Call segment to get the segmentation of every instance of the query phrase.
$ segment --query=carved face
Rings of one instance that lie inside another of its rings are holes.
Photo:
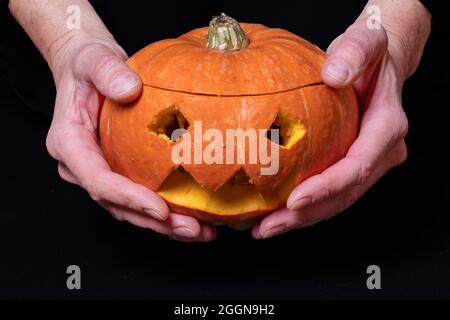
[[[127,64],[141,76],[144,86],[141,96],[135,101],[126,105],[118,105],[106,99],[101,115],[100,134],[105,155],[113,170],[159,193],[176,212],[189,214],[208,221],[232,224],[250,223],[258,216],[284,205],[290,192],[299,183],[310,176],[319,173],[343,157],[356,136],[358,120],[357,103],[352,89],[332,90],[321,83],[320,71],[324,58],[324,53],[306,41],[284,30],[267,28],[260,25],[242,24],[250,42],[249,46],[239,51],[221,52],[204,47],[207,28],[197,29],[178,38],[153,43],[130,58]],[[265,151],[269,157],[277,150],[277,168],[269,174],[261,173],[273,164],[259,156],[262,139],[266,142]],[[232,140],[227,140],[227,133],[231,130],[247,133],[255,131],[259,148],[252,150],[251,133],[240,139],[236,134]],[[278,139],[264,131],[271,128],[280,130]],[[191,161],[174,161],[174,154],[182,155]],[[185,129],[182,135],[172,133],[177,129]],[[195,136],[201,137],[202,145],[198,146]],[[226,161],[226,153],[232,155],[233,161]],[[244,161],[237,159],[240,152],[244,155]]]

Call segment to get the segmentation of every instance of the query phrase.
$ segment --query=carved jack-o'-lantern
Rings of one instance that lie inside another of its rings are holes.
[[[194,30],[176,39],[163,40],[149,45],[130,58],[127,64],[139,74],[144,84],[143,91],[138,99],[126,105],[119,105],[109,100],[105,101],[100,120],[100,135],[105,156],[113,170],[147,187],[161,195],[175,212],[191,215],[203,220],[241,226],[250,224],[258,217],[284,205],[290,192],[299,183],[309,177],[322,171],[343,157],[356,136],[358,125],[357,103],[352,87],[339,90],[331,89],[322,83],[320,71],[326,56],[321,50],[298,36],[281,29],[273,29],[257,24],[239,24],[232,18],[222,15],[213,19],[208,27]],[[267,154],[276,155],[277,167],[271,174],[263,174],[263,169],[269,165],[260,157],[253,157],[253,161],[236,161],[240,152],[248,159],[260,152],[252,147],[250,129],[258,132],[253,136],[267,141]],[[229,128],[244,134],[244,139],[239,139],[238,135],[227,135]],[[193,161],[174,161],[174,148],[181,157]],[[203,145],[198,146],[194,136],[202,136]],[[207,153],[214,161],[202,161]],[[231,159],[220,160],[227,154]],[[181,151],[180,145],[189,147]]]

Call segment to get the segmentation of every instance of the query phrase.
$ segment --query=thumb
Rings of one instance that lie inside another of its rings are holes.
[[[388,39],[385,31],[382,27],[379,29],[369,29],[364,21],[359,21],[348,28],[345,33],[340,36],[339,39],[330,45],[328,58],[325,63],[322,69],[322,79],[327,85],[338,88],[344,87],[354,82],[366,70],[373,67],[387,51]]]
[[[138,75],[128,67],[124,60],[123,51],[115,50],[103,44],[90,44],[81,51],[75,67],[76,73],[86,80],[94,84],[98,91],[106,97],[118,102],[128,102],[136,98],[141,93],[142,87],[142,82]]]

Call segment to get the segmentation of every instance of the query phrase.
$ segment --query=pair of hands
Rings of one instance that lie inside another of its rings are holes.
[[[329,46],[329,56],[322,70],[323,82],[332,87],[339,88],[352,84],[358,95],[362,116],[359,136],[343,159],[320,174],[312,177],[300,184],[291,194],[285,207],[267,215],[252,230],[253,237],[258,239],[271,237],[292,229],[304,227],[329,218],[349,207],[383,175],[390,169],[404,161],[407,153],[404,139],[407,132],[408,124],[401,102],[402,85],[408,75],[408,68],[414,70],[416,66],[407,66],[400,56],[394,57],[393,53],[400,51],[401,41],[391,43],[385,29],[368,29],[364,19],[359,19]],[[47,137],[47,147],[50,154],[59,161],[58,171],[64,180],[77,184],[88,191],[92,198],[119,220],[159,232],[179,241],[209,241],[215,238],[216,232],[213,226],[199,222],[194,218],[170,212],[166,204],[157,194],[112,171],[103,156],[97,133],[98,119],[104,96],[119,102],[131,101],[139,95],[142,89],[141,79],[125,65],[126,54],[112,38],[102,39],[84,37],[67,44],[58,51],[53,71],[57,88],[57,96],[53,121]]]

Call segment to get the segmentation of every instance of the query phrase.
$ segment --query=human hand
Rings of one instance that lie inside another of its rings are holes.
[[[58,170],[64,180],[78,185],[87,190],[92,198],[119,220],[128,222],[137,226],[150,229],[181,241],[209,241],[215,237],[215,230],[212,226],[200,223],[194,218],[170,212],[164,200],[155,193],[141,185],[134,183],[125,177],[113,172],[104,158],[97,133],[99,113],[105,96],[118,102],[128,102],[137,97],[142,89],[141,79],[124,62],[127,54],[111,39],[91,39],[84,37],[78,37],[64,44],[53,58],[53,69],[57,91],[54,115],[47,139],[47,149],[52,156],[59,161]]]
[[[124,63],[127,55],[116,42],[87,0],[61,1],[57,0],[41,1],[9,0],[9,8],[11,12],[27,33],[49,65],[56,83],[57,94],[53,119],[47,138],[47,149],[52,156],[59,161],[58,170],[63,179],[79,185],[88,191],[92,198],[119,220],[124,220],[141,227],[150,229],[181,241],[207,241],[215,238],[215,230],[212,226],[200,223],[194,218],[169,212],[167,205],[158,195],[141,185],[134,183],[127,178],[113,172],[104,158],[97,133],[98,120],[104,96],[119,102],[131,101],[139,95],[142,89],[141,79]],[[69,27],[68,18],[72,22],[69,7],[74,7],[84,16],[78,27]]]
[[[414,72],[420,59],[424,44],[429,34],[429,26],[422,42],[417,43],[416,48],[406,47],[408,43],[398,38],[399,33],[390,34],[382,27],[378,29],[368,29],[365,19],[359,19],[334,41],[328,49],[329,56],[322,70],[323,81],[331,87],[340,88],[352,84],[359,99],[362,116],[359,135],[344,158],[323,172],[308,179],[294,189],[287,202],[287,206],[268,215],[258,224],[253,227],[252,234],[257,239],[271,237],[293,229],[305,227],[330,218],[346,209],[365,193],[372,185],[390,169],[406,160],[407,150],[404,139],[408,130],[408,122],[402,106],[402,87],[406,78]],[[400,54],[406,50],[416,50],[415,55],[408,56]]]

